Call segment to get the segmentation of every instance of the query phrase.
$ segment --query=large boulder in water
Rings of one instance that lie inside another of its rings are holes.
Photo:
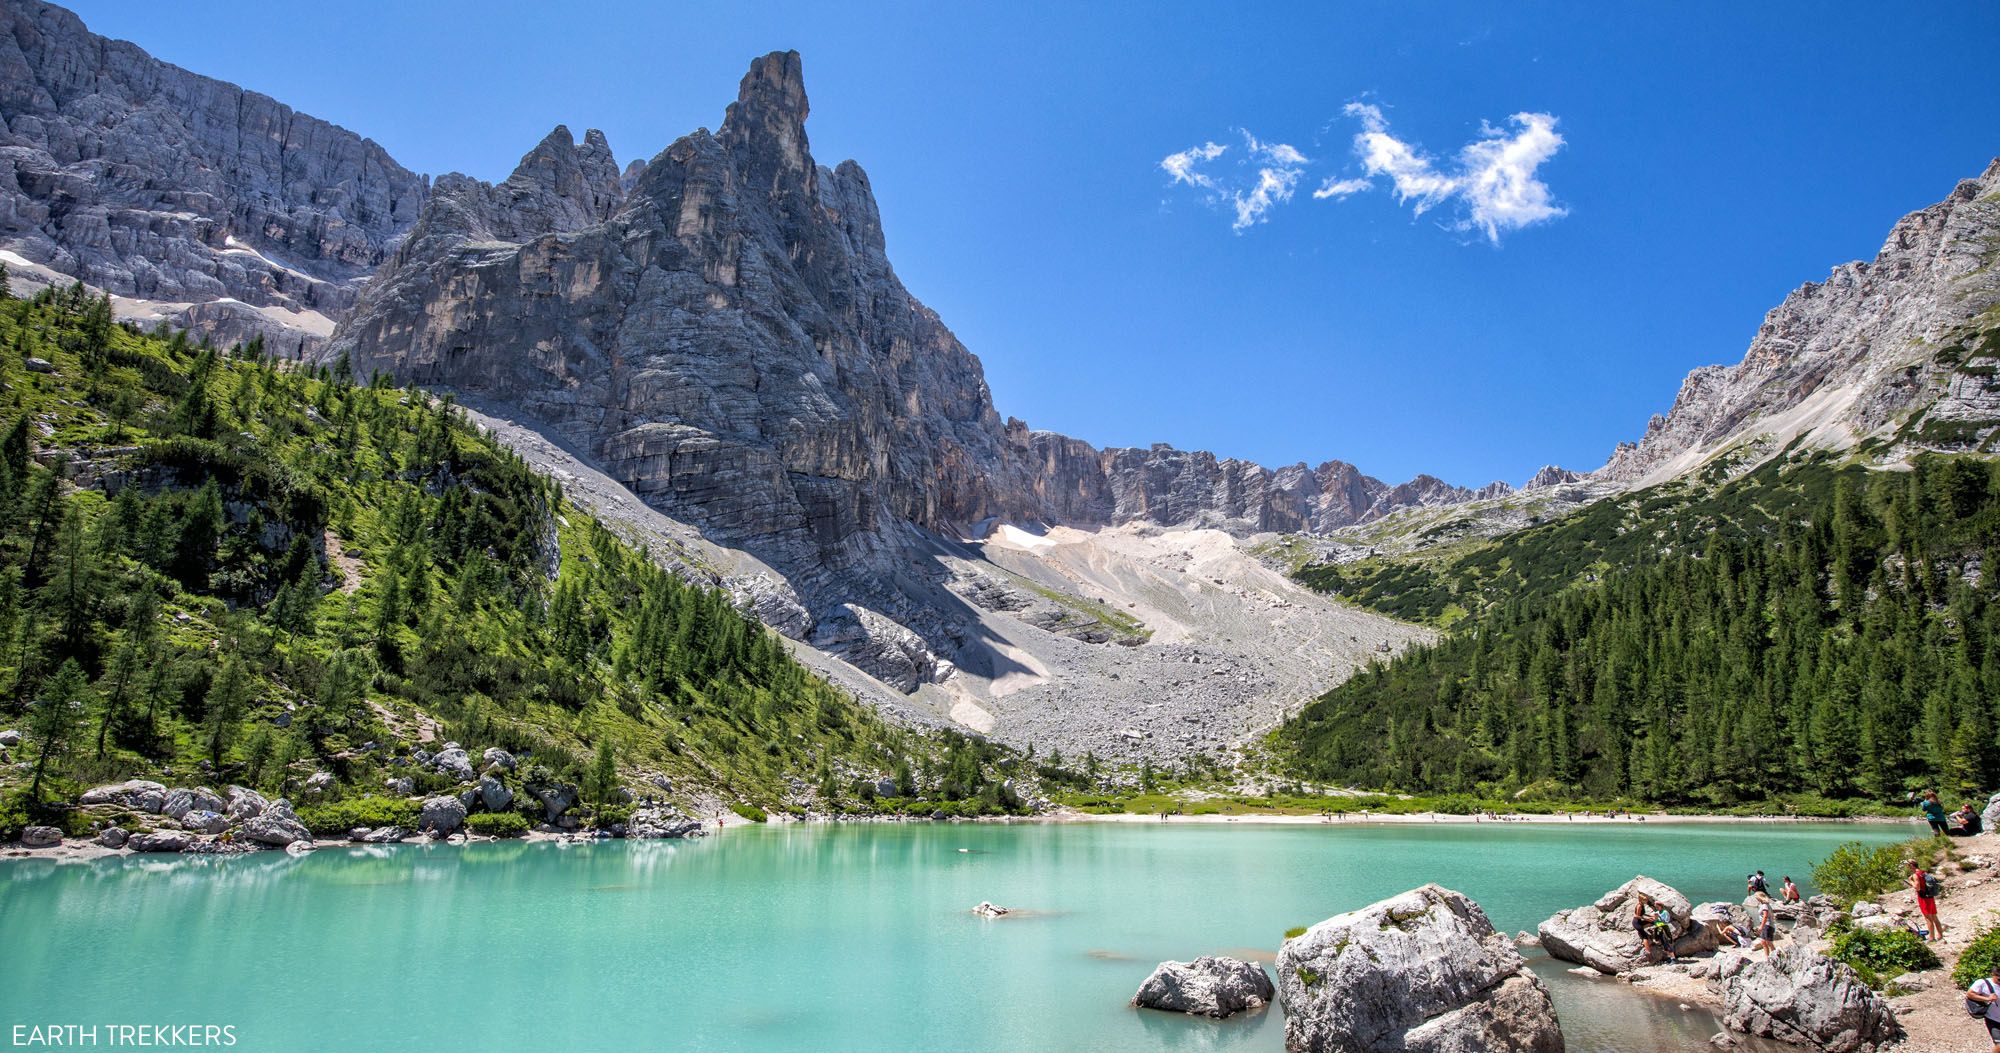
[[[1665,908],[1672,919],[1671,931],[1677,955],[1703,954],[1716,948],[1719,941],[1711,927],[1695,923],[1692,906],[1685,896],[1670,886],[1641,874],[1606,894],[1593,903],[1557,912],[1537,927],[1542,945],[1553,958],[1588,966],[1606,974],[1616,974],[1649,964],[1647,949],[1632,925],[1635,900],[1641,893],[1651,897],[1655,910]]]
[[[1480,906],[1462,894],[1431,884],[1323,921],[1285,943],[1277,959],[1277,992],[1287,1015],[1286,1046],[1293,1053],[1562,1053],[1565,1045],[1547,988],[1529,970],[1507,936],[1496,931]]]
[[[1765,960],[1744,956],[1728,959],[1721,971],[1725,1026],[1733,1030],[1792,1043],[1831,1053],[1872,1053],[1901,1039],[1902,1031],[1886,1000],[1860,980],[1850,968],[1804,947],[1792,946]]]
[[[1162,963],[1141,985],[1130,1003],[1135,1006],[1223,1019],[1241,1011],[1265,1007],[1275,996],[1274,986],[1262,966],[1228,957],[1202,956],[1191,962],[1168,961]]]

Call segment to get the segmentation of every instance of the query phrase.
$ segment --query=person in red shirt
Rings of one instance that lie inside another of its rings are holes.
[[[1909,876],[1909,886],[1915,895],[1918,908],[1925,921],[1928,939],[1934,941],[1943,939],[1944,930],[1938,916],[1937,903],[1928,886],[1928,874],[1915,859],[1906,859],[1905,863]]]

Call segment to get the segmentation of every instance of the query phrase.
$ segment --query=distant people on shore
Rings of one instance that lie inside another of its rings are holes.
[[[1949,827],[1945,809],[1936,790],[1930,790],[1924,794],[1919,804],[1919,808],[1929,825],[1934,835],[1943,836],[1948,835]]]
[[[1941,888],[1941,881],[1933,876],[1912,857],[1904,860],[1908,878],[1908,886],[1913,892],[1917,906],[1926,926],[1926,939],[1933,941],[1943,940],[1944,929],[1938,916],[1936,897]]]

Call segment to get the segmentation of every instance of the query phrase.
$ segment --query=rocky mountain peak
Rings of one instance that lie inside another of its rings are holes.
[[[729,106],[716,138],[745,162],[753,185],[777,193],[801,181],[810,189],[814,170],[804,126],[810,108],[805,94],[801,56],[795,51],[772,52],[754,60],[740,84],[738,99]]]
[[[521,236],[578,230],[609,218],[623,200],[624,192],[616,160],[601,130],[588,129],[584,143],[578,146],[567,126],[559,125],[523,157],[513,173],[497,189],[496,203],[515,214],[520,222],[515,225]]]

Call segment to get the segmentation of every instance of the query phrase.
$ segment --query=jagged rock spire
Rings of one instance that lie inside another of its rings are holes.
[[[809,112],[800,55],[795,51],[772,52],[754,60],[739,86],[739,98],[729,106],[716,138],[736,156],[750,185],[776,193],[801,188],[812,191],[816,179],[804,125]]]

